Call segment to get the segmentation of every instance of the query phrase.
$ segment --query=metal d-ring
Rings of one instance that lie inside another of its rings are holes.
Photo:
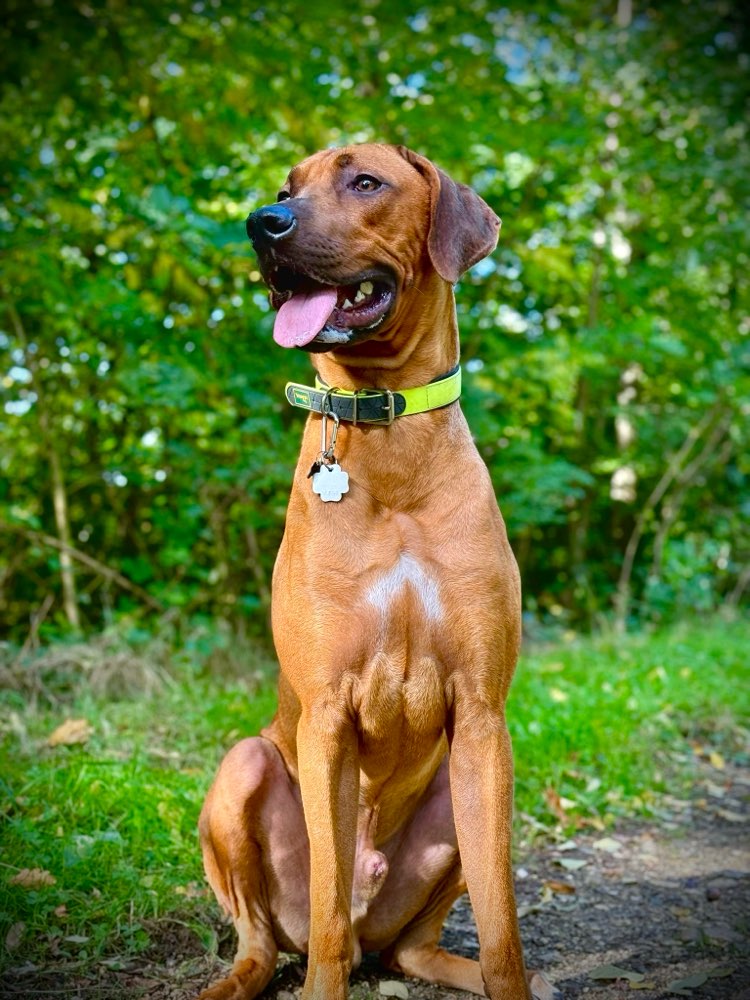
[[[388,403],[387,407],[388,417],[387,421],[388,425],[392,424],[395,419],[395,398],[394,393],[390,390],[385,390],[388,397]]]
[[[330,408],[330,396],[338,390],[334,387],[330,387],[325,393],[321,405],[322,422],[321,423],[321,459],[328,460],[335,458],[335,447],[340,420],[338,414]],[[327,423],[329,416],[334,425],[332,431],[330,445],[328,445],[327,438]]]

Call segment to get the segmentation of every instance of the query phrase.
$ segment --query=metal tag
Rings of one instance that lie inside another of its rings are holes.
[[[343,471],[339,465],[335,463],[330,465],[323,465],[312,477],[312,489],[325,502],[332,501],[336,502],[340,501],[344,493],[349,492],[349,478],[347,473]]]

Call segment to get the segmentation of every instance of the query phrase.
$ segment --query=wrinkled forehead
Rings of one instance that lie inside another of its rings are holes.
[[[325,182],[334,183],[343,176],[354,176],[358,174],[374,174],[378,179],[390,182],[395,186],[420,183],[420,175],[393,146],[372,143],[355,145],[320,151],[305,159],[290,171],[288,180],[296,188]]]

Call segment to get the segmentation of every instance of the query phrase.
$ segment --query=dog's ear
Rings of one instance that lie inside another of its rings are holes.
[[[455,182],[426,158],[403,146],[397,146],[398,152],[424,176],[430,185],[431,214],[428,247],[431,262],[440,276],[454,284],[466,270],[493,251],[497,243],[501,221],[484,200],[466,185]]]

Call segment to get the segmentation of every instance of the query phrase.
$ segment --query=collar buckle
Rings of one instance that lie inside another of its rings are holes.
[[[380,424],[388,425],[392,424],[395,419],[395,406],[394,393],[390,390],[386,389],[381,391],[387,398],[387,403],[382,407],[386,412],[386,416],[379,420],[373,422]]]
[[[381,407],[385,412],[385,416],[378,418],[369,417],[365,418],[365,422],[378,425],[388,425],[392,424],[396,417],[395,410],[395,395],[391,390],[383,389],[366,388],[353,391],[352,396],[352,414],[351,421],[354,427],[357,425],[359,418],[359,401],[360,397],[369,398],[376,396],[386,396],[386,403]]]
[[[396,418],[396,401],[395,394],[389,389],[359,389],[354,394],[354,423],[357,424],[357,396],[385,396],[386,400],[380,408],[385,411],[385,416],[381,417],[368,417],[367,424],[374,424],[379,427],[389,427]]]

